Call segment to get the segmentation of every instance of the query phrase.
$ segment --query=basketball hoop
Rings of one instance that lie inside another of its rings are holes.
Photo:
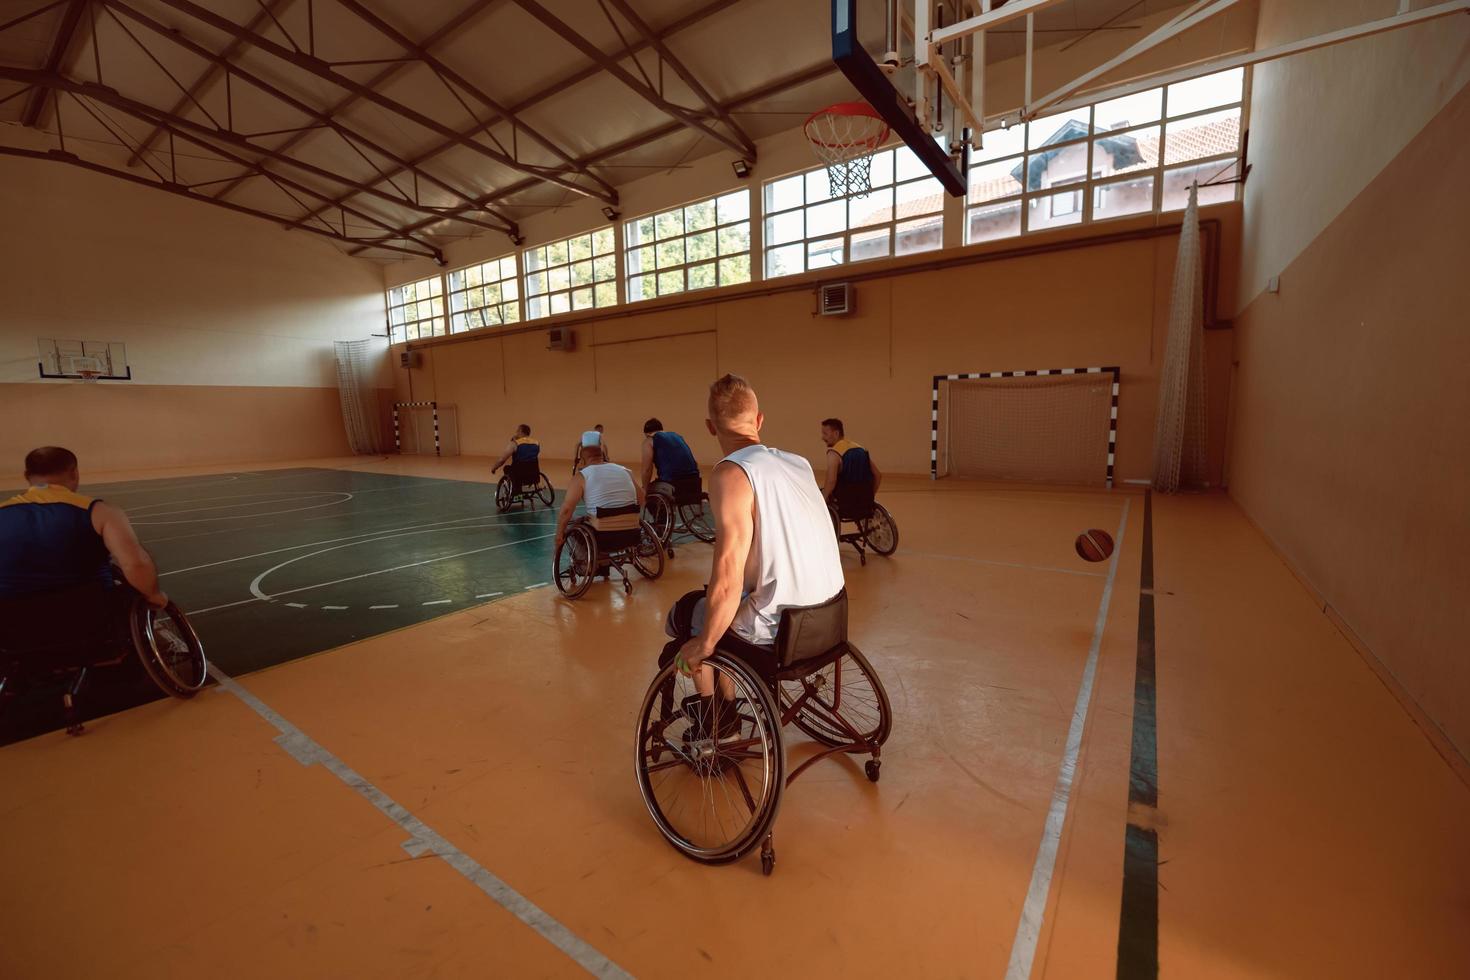
[[[101,372],[97,370],[81,368],[83,369],[78,369],[77,374],[80,380],[85,383],[94,383],[98,381],[101,376]]]
[[[829,179],[829,189],[832,197],[866,197],[871,191],[871,155],[889,137],[889,127],[877,111],[865,102],[848,102],[831,105],[814,113],[805,121],[803,129],[817,156],[826,166]]]

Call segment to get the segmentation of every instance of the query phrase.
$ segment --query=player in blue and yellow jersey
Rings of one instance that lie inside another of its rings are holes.
[[[831,503],[840,484],[872,484],[872,493],[876,494],[881,483],[882,473],[863,447],[846,438],[843,422],[836,418],[828,418],[821,422],[821,437],[828,450],[826,455],[827,463],[823,489],[823,496]]]
[[[114,561],[128,584],[156,608],[167,606],[167,596],[160,590],[156,566],[137,538],[123,510],[77,492],[80,472],[76,455],[61,447],[45,447],[31,451],[25,458],[25,477],[29,485],[27,491],[0,502],[0,600],[17,600],[73,592],[78,603],[109,607],[123,590],[115,589],[111,565]],[[94,610],[77,609],[78,616]]]
[[[508,462],[520,463],[538,463],[540,450],[538,441],[531,437],[531,429],[529,425],[521,424],[517,428],[504,453],[492,468],[492,475]]]
[[[655,482],[668,485],[665,492],[673,496],[675,481],[699,476],[698,464],[686,441],[677,433],[665,430],[660,420],[656,418],[649,418],[643,428],[645,439],[642,455],[641,478],[645,492],[651,492]]]

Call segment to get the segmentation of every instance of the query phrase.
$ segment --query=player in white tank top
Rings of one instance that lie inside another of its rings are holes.
[[[588,515],[595,515],[597,508],[612,508],[636,505],[641,511],[645,503],[644,490],[634,480],[630,471],[622,466],[605,462],[600,447],[594,445],[580,448],[579,455],[580,471],[575,473],[570,482],[559,513],[554,548],[559,550],[565,539],[567,528],[579,503],[584,503]]]
[[[710,491],[716,534],[714,562],[706,595],[694,608],[695,634],[679,648],[676,660],[683,672],[693,674],[698,693],[707,700],[714,696],[713,673],[702,664],[728,629],[745,642],[769,647],[774,641],[784,607],[813,605],[832,599],[845,585],[835,534],[811,466],[804,458],[760,444],[760,432],[764,419],[753,391],[745,380],[729,374],[711,386],[708,426],[726,455],[711,473]],[[671,634],[677,625],[678,605],[669,617]],[[721,696],[733,697],[733,688]]]

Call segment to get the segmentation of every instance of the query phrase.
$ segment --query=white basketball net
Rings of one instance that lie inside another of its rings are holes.
[[[804,131],[816,154],[826,166],[829,179],[829,189],[832,197],[866,197],[871,191],[872,154],[888,138],[889,126],[865,103],[847,103],[832,106],[813,114],[806,122]]]

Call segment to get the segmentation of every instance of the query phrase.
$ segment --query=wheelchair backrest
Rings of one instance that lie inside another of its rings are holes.
[[[598,536],[599,549],[604,551],[635,546],[637,542],[640,520],[639,508],[635,505],[612,508],[597,508],[589,521]]]
[[[518,489],[522,487],[535,485],[539,481],[540,473],[538,461],[534,459],[529,460],[513,461],[508,465],[507,470],[512,481]]]
[[[675,479],[672,483],[674,490],[674,501],[676,505],[694,505],[700,503],[702,496],[702,481],[699,473],[692,476]]]
[[[845,588],[830,600],[816,605],[801,607],[788,607],[782,610],[775,644],[778,661],[782,667],[824,655],[847,640],[848,599]]]
[[[843,520],[864,520],[871,516],[875,501],[873,482],[857,483],[839,482],[834,495],[839,515]]]

